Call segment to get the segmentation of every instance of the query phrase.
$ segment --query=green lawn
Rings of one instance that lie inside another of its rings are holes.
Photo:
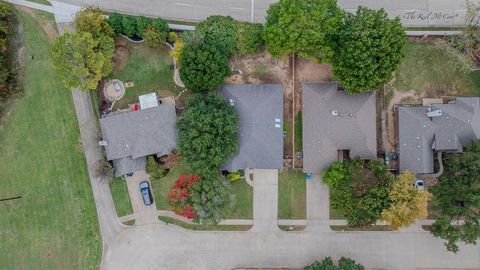
[[[51,3],[49,1],[45,0],[27,0],[27,1],[41,4],[51,6]]]
[[[329,215],[331,220],[341,220],[345,219],[345,216],[343,210],[333,208],[331,202],[330,205],[330,215]],[[332,198],[332,191],[330,188],[329,190],[330,195],[329,193],[330,198]]]
[[[245,231],[249,230],[252,226],[248,225],[211,225],[209,226],[197,224],[193,224],[187,223],[168,217],[160,216],[159,219],[164,222],[168,224],[173,224],[180,227],[190,230],[211,231]]]
[[[235,203],[234,207],[232,211],[227,218],[232,219],[253,219],[253,189],[244,179],[240,179],[231,183],[231,187],[235,195]]]
[[[279,173],[278,186],[278,219],[306,219],[306,181],[303,172],[296,170],[284,170]]]
[[[183,174],[189,175],[188,170],[186,166],[182,163],[180,163],[171,170],[169,172],[167,175],[158,180],[151,179],[152,186],[152,190],[156,204],[158,210],[170,210],[168,199],[168,194],[173,184],[177,181],[179,176]]]
[[[441,47],[433,43],[409,41],[406,47],[406,55],[400,66],[399,70],[394,74],[394,80],[392,84],[386,88],[401,91],[415,90],[418,94],[422,92],[431,97],[438,97],[442,95],[459,95],[463,96],[476,95],[480,94],[479,89],[480,73],[477,72],[473,73],[465,68],[465,66],[456,55]]]
[[[110,190],[112,194],[117,213],[119,217],[134,213],[133,212],[132,207],[129,195],[126,181],[121,178],[116,178],[114,179],[113,179],[109,182]]]
[[[24,23],[25,53],[26,67],[23,86],[25,94],[12,104],[1,123],[0,130],[0,198],[23,196],[17,200],[0,202],[0,269],[98,269],[101,255],[101,240],[93,198],[84,156],[80,142],[78,126],[70,91],[64,88],[52,70],[50,59],[51,43],[37,21],[23,12],[19,12]],[[35,55],[35,60],[26,60],[28,55]]]
[[[133,81],[135,86],[127,89],[125,95],[121,100],[116,102],[114,109],[121,108],[125,108],[130,103],[138,102],[138,96],[146,93],[157,92],[161,96],[165,96],[176,95],[181,89],[175,85],[173,78],[173,71],[168,67],[172,64],[172,60],[168,53],[169,49],[165,46],[161,49],[154,50],[146,48],[142,45],[134,45],[131,49],[130,54],[124,66],[120,69],[115,69],[109,77],[118,79],[124,82]]]

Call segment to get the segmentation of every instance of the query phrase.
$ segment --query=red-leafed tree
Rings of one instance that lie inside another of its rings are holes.
[[[196,212],[192,206],[190,201],[192,186],[201,179],[199,176],[187,176],[183,175],[179,177],[179,178],[172,187],[171,191],[169,192],[168,197],[170,205],[175,213],[190,219],[196,218]]]

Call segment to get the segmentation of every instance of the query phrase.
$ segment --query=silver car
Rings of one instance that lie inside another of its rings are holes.
[[[146,206],[151,205],[153,202],[153,198],[151,193],[150,186],[148,181],[142,181],[139,185],[141,194],[142,194],[143,201]]]

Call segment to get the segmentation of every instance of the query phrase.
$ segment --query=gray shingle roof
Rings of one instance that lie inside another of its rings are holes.
[[[463,152],[463,145],[475,139],[480,139],[480,97],[459,97],[447,104],[431,104],[431,111],[442,110],[441,116],[431,118],[427,116],[427,107],[399,107],[398,113],[399,121],[399,151],[400,171],[408,170],[417,173],[434,173],[433,160],[433,151]]]
[[[281,85],[263,84],[236,84],[234,85],[225,85],[218,90],[224,96],[226,100],[232,104],[233,100],[234,107],[240,118],[240,122],[238,134],[239,140],[239,150],[238,155],[231,158],[223,165],[223,169],[230,171],[235,171],[248,168],[265,169],[283,168],[283,90]]]
[[[126,174],[135,172],[145,170],[147,162],[147,157],[143,156],[145,157],[140,157],[136,159],[132,159],[131,157],[126,157],[118,159],[113,160],[113,165],[115,169],[115,176],[119,177]]]
[[[338,82],[327,82],[325,83],[306,83],[302,84],[303,150],[303,170],[307,173],[319,173],[320,171],[329,167],[331,163],[338,160],[338,150],[350,150],[350,157],[359,157],[365,159],[375,159],[377,154],[376,141],[376,113],[375,92],[365,93],[353,96],[348,95],[345,91],[338,90]]]
[[[142,163],[137,159],[154,153],[160,156],[168,154],[176,148],[177,142],[176,117],[175,109],[174,105],[167,104],[163,104],[156,107],[132,112],[118,113],[108,115],[100,120],[100,124],[102,132],[103,140],[107,142],[105,148],[108,160],[112,160],[125,159],[120,161],[115,161],[114,164],[124,167],[138,168]]]

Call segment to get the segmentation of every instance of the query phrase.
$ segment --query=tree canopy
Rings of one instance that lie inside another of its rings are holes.
[[[392,174],[386,170],[385,166],[381,160],[373,160],[368,162],[366,166],[362,160],[357,158],[345,161],[340,165],[336,165],[339,163],[334,163],[331,168],[324,173],[324,182],[330,187],[332,192],[331,203],[332,207],[343,211],[347,220],[348,225],[356,227],[368,226],[376,222],[381,217],[382,211],[390,206],[389,191],[394,178]]]
[[[316,262],[308,266],[304,267],[304,270],[363,270],[364,268],[362,265],[357,263],[353,260],[348,258],[342,257],[339,259],[337,264],[335,264],[331,257],[326,257],[320,262],[316,261]]]
[[[232,17],[228,16],[220,16],[216,15],[214,16],[210,16],[206,19],[200,22],[196,27],[195,33],[206,44],[216,48],[226,55],[233,53],[236,46],[236,21]]]
[[[363,7],[359,7],[356,14],[347,14],[340,29],[335,50],[335,57],[332,58],[333,71],[334,77],[340,80],[342,86],[351,94],[367,91],[375,90],[381,87],[391,79],[393,73],[398,67],[404,55],[404,49],[406,42],[406,38],[405,33],[399,18],[389,19],[383,9],[377,10],[373,10]]]
[[[428,202],[431,196],[431,194],[427,191],[417,189],[413,184],[416,178],[416,174],[409,172],[403,172],[399,177],[399,179],[394,182],[390,191],[389,190],[390,207],[382,211],[382,219],[386,221],[392,229],[396,230],[400,228],[407,227],[414,223],[417,218],[426,218],[428,213]]]
[[[264,30],[264,38],[269,51],[273,56],[278,57],[292,53],[297,53],[303,57],[318,59],[320,61],[327,61],[334,55],[335,36],[339,29],[341,21],[343,17],[343,12],[337,7],[336,0],[326,0],[322,1],[308,0],[282,0],[271,5],[268,10]]]
[[[114,34],[114,31],[108,22],[104,18],[102,13],[100,9],[94,7],[88,6],[77,13],[74,20],[76,31],[81,32],[87,32],[91,34],[94,39],[101,39],[105,37],[113,38]]]
[[[237,29],[236,33],[237,41],[236,39],[237,52],[242,55],[253,54],[260,50],[264,43],[263,36],[262,37],[263,31],[263,25],[258,23],[241,22],[237,22]]]
[[[195,96],[190,100],[186,109],[182,116],[177,123],[179,130],[179,147],[180,153],[195,174],[203,176],[210,175],[214,172],[218,173],[220,167],[226,159],[237,151],[238,138],[237,140],[238,118],[234,109],[225,101],[223,96],[213,93],[209,93],[206,95],[199,95]]]
[[[109,75],[112,70],[111,58],[113,57],[115,46],[113,38],[114,33],[111,27],[104,18],[99,9],[91,7],[87,7],[76,13],[75,20],[76,32],[72,33],[67,32],[63,35],[57,38],[52,49],[52,62],[55,70],[67,88],[79,88],[82,90],[97,89],[98,81],[103,77]]]
[[[191,42],[183,48],[180,58],[180,77],[187,89],[188,89],[194,92],[206,92],[214,89],[222,85],[225,77],[231,73],[228,63],[228,59],[227,56],[216,48],[201,42]]]
[[[9,46],[13,37],[14,26],[17,20],[17,17],[10,4],[4,2],[0,2],[0,102],[3,97],[13,94],[18,88],[15,63],[15,56],[13,50],[9,50],[14,46]]]
[[[114,50],[113,43],[111,48],[104,48],[105,51],[98,50],[99,45],[99,41],[94,39],[90,33],[86,32],[80,32],[70,33],[68,32],[57,38],[53,46],[52,53],[52,62],[55,70],[67,88],[79,88],[82,90],[96,89],[98,82],[102,77],[107,75],[111,70],[110,60]]]
[[[478,173],[480,170],[480,139],[464,147],[464,153],[450,155],[444,158],[445,171],[439,179],[438,183],[431,190],[434,197],[433,202],[433,209],[437,210],[440,214],[435,220],[432,229],[433,235],[447,241],[445,244],[448,250],[454,252],[459,251],[458,242],[463,242],[467,244],[476,244],[476,240],[480,237],[480,178]]]
[[[233,205],[232,192],[227,182],[220,175],[218,171],[207,175],[202,176],[200,180],[192,185],[190,201],[196,214],[194,220],[195,221],[201,224],[208,225],[216,225],[220,220],[224,219],[231,209]]]

